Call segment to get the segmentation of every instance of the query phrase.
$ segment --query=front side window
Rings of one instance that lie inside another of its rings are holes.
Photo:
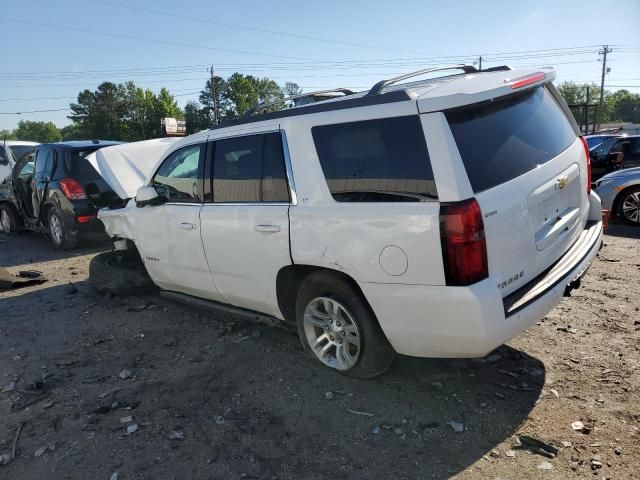
[[[419,116],[409,116],[312,127],[312,133],[316,149],[330,192],[335,200],[341,202],[417,202],[437,200],[437,192],[423,131]]]
[[[280,135],[276,132],[272,133],[237,137],[216,141],[215,145],[213,165],[213,198],[215,203],[226,203],[289,202],[289,195],[285,172],[282,147]]]
[[[152,184],[161,196],[165,197],[170,202],[200,202],[200,197],[198,191],[199,163],[201,151],[204,145],[198,144],[185,147],[174,152],[166,158],[158,170],[152,181]]]

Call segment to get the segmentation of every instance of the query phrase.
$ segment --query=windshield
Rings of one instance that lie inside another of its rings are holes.
[[[13,146],[9,146],[9,149],[13,158],[13,159],[17,161],[23,154],[26,151],[32,148],[34,148],[30,145],[15,145]]]
[[[613,145],[618,141],[618,137],[609,138],[601,143],[590,151],[591,155],[601,155],[609,152]]]
[[[610,137],[604,136],[597,136],[595,137],[586,137],[587,144],[590,149],[595,147],[603,142],[606,139]]]

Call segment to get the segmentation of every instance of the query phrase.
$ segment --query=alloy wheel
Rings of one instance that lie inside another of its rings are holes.
[[[50,232],[53,239],[56,244],[60,245],[63,241],[63,229],[62,224],[60,220],[56,214],[52,214],[50,218]]]
[[[640,192],[632,192],[624,198],[622,205],[622,212],[625,218],[630,221],[634,223],[640,223]]]
[[[356,322],[345,306],[335,299],[324,297],[319,297],[310,301],[305,310],[303,319],[306,338],[311,349],[319,360],[329,367],[339,370],[347,370],[353,367],[357,363],[361,350],[361,334]]]

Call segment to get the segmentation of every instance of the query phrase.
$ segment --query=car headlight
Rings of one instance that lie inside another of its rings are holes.
[[[609,184],[614,180],[612,179],[600,179],[595,182],[594,183],[594,188],[597,189],[601,187],[602,186]]]

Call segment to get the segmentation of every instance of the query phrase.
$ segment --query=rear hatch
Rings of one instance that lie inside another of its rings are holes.
[[[555,89],[550,84],[478,104],[454,109],[445,112],[473,190],[483,213],[490,275],[496,281],[503,297],[532,280],[555,263],[577,239],[585,227],[588,210],[586,160],[585,149]]]
[[[97,208],[110,207],[114,207],[122,203],[120,198],[94,168],[86,157],[97,150],[97,148],[84,148],[80,149],[70,149],[65,154],[64,163],[64,168],[67,175],[77,181],[83,188],[90,202]]]

